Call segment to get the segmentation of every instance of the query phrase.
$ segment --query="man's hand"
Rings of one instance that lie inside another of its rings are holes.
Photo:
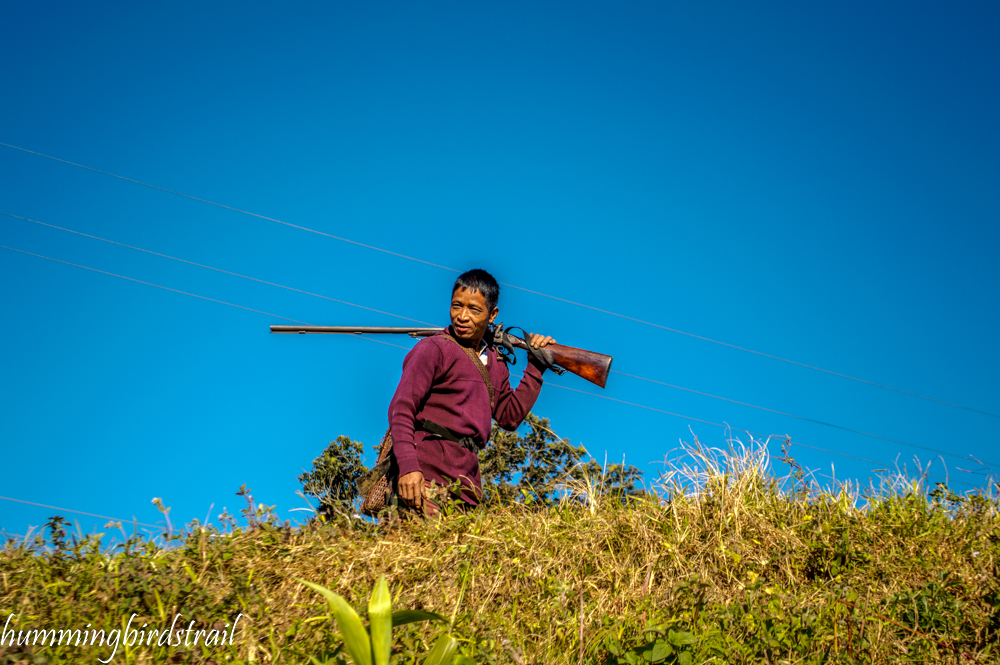
[[[552,344],[556,343],[556,340],[549,336],[537,335],[533,333],[528,333],[529,337],[529,342],[532,347],[536,349]]]
[[[397,484],[399,493],[406,505],[421,510],[423,503],[424,477],[421,471],[414,471],[400,477]]]

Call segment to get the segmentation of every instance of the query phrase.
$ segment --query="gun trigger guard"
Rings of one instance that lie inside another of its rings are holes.
[[[493,343],[496,349],[498,359],[511,365],[516,365],[517,361],[513,346],[509,340],[509,335],[506,334],[502,323],[493,326]]]
[[[504,346],[496,346],[497,355],[498,359],[502,361],[511,365],[516,365],[517,361],[516,355],[512,352],[512,348],[510,351],[506,350]]]

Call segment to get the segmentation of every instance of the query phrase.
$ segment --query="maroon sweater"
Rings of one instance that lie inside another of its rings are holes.
[[[543,368],[529,355],[529,364],[516,390],[511,389],[507,364],[498,360],[495,348],[489,346],[487,367],[494,389],[495,408],[491,414],[487,387],[475,364],[455,342],[445,338],[443,332],[417,343],[404,359],[402,375],[388,412],[393,444],[392,451],[394,462],[390,475],[421,471],[425,479],[445,486],[457,479],[463,479],[462,499],[471,505],[477,505],[482,492],[478,456],[459,444],[439,438],[422,429],[419,423],[426,419],[448,428],[461,437],[472,436],[482,449],[490,437],[492,418],[502,429],[513,430],[519,426],[534,404],[541,389]]]

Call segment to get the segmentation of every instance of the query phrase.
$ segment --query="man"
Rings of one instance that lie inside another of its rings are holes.
[[[544,366],[530,353],[527,368],[516,390],[511,390],[508,367],[498,358],[496,349],[484,340],[488,327],[498,316],[499,284],[487,271],[476,269],[462,274],[453,285],[450,310],[451,325],[439,334],[420,341],[405,357],[401,379],[389,407],[389,420],[392,440],[392,460],[388,474],[394,480],[397,494],[404,505],[426,514],[437,513],[436,488],[448,487],[457,481],[461,484],[460,498],[468,506],[476,506],[483,495],[477,451],[486,445],[491,431],[491,418],[506,430],[516,430],[533,406],[541,389]],[[536,349],[555,342],[551,337],[529,334],[529,343]]]

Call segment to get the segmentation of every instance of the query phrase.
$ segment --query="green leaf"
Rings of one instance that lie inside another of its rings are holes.
[[[403,610],[393,613],[391,617],[392,621],[392,626],[394,627],[420,621],[448,621],[445,617],[435,613],[418,610]]]
[[[449,634],[445,634],[440,637],[435,646],[425,661],[423,665],[450,665],[458,644],[457,640]]]
[[[370,639],[358,615],[342,597],[320,585],[298,579],[302,583],[325,597],[332,613],[333,613],[347,649],[356,665],[372,665]]]
[[[468,657],[462,654],[457,654],[454,658],[451,665],[476,665],[475,661]]]
[[[680,653],[677,660],[678,665],[691,665],[692,661],[692,657],[690,652],[685,651]]]
[[[676,632],[670,629],[668,636],[669,642],[675,646],[681,646],[695,644],[698,640],[694,635],[688,632]]]
[[[651,656],[651,661],[654,663],[659,663],[666,659],[673,651],[672,647],[665,641],[657,639],[653,646]]]
[[[368,605],[369,627],[371,642],[372,655],[375,665],[388,665],[392,644],[391,596],[384,576],[380,576],[373,591]]]
[[[338,661],[334,660],[343,648],[343,643],[336,648],[337,649],[320,654],[321,659],[316,656],[310,656],[310,663],[313,665],[336,665]]]

